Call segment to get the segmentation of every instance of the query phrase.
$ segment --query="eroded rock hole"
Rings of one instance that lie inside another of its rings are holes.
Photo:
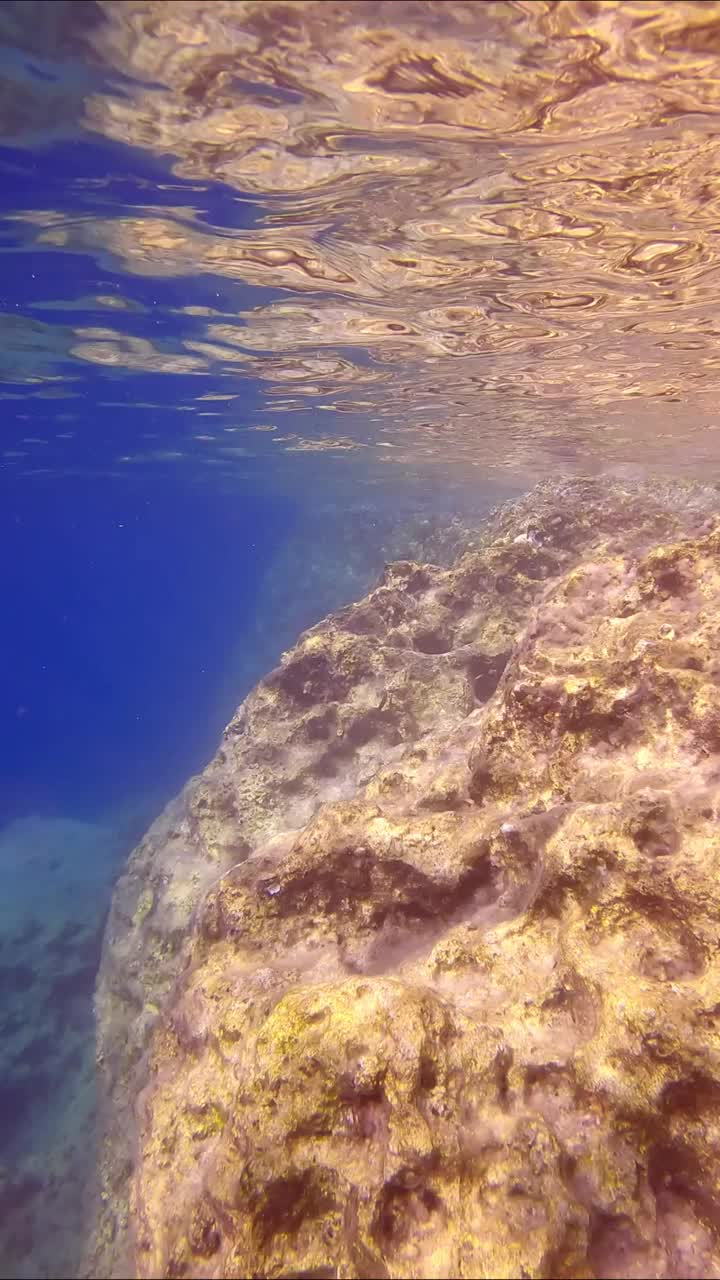
[[[468,669],[473,695],[477,703],[484,703],[492,696],[506,667],[510,654],[510,650],[497,655],[473,655],[468,664]]]
[[[664,1087],[660,1099],[660,1106],[663,1112],[674,1113],[679,1112],[694,1117],[711,1110],[720,1115],[720,1083],[710,1077],[697,1073],[684,1079],[673,1081]]]
[[[645,1249],[631,1220],[625,1216],[612,1216],[604,1214],[593,1214],[588,1251],[588,1261],[597,1280],[615,1280],[616,1277],[643,1274],[638,1268],[645,1254]]]
[[[439,629],[420,629],[413,635],[413,646],[419,652],[430,655],[437,655],[447,653],[452,649],[452,638]]]
[[[668,1142],[657,1144],[650,1152],[648,1167],[648,1180],[661,1208],[666,1201],[676,1197],[690,1205],[699,1218],[706,1223],[717,1239],[720,1234],[720,1200],[713,1186],[708,1184],[707,1176],[696,1153],[679,1143]]]
[[[257,1235],[264,1244],[280,1233],[291,1235],[297,1232],[305,1220],[319,1218],[336,1207],[334,1199],[310,1170],[300,1174],[274,1180],[264,1187],[254,1213],[254,1224]]]
[[[349,1109],[349,1121],[351,1132],[360,1139],[375,1141],[381,1140],[386,1136],[390,1107],[381,1083],[368,1084],[364,1086],[358,1084],[351,1075],[347,1075],[340,1081],[339,1098]]]
[[[408,1173],[403,1171],[387,1183],[380,1194],[371,1230],[373,1238],[382,1249],[391,1252],[406,1243],[418,1230],[422,1230],[442,1208],[442,1201],[436,1192]]]
[[[656,574],[655,579],[657,589],[662,595],[675,596],[682,595],[688,588],[688,583],[686,578],[679,568],[675,567],[670,567]]]
[[[436,1066],[432,1059],[426,1055],[422,1055],[420,1062],[419,1082],[421,1088],[428,1091],[433,1089],[437,1085],[438,1079]]]
[[[194,1253],[202,1257],[208,1258],[214,1255],[220,1247],[222,1239],[219,1227],[212,1213],[207,1206],[201,1205],[195,1210],[188,1234],[188,1241]]]
[[[678,851],[680,840],[674,820],[671,806],[665,797],[655,797],[646,795],[637,797],[628,823],[630,835],[639,851],[653,857],[670,855]]]

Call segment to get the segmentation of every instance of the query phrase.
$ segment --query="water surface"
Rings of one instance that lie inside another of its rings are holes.
[[[501,474],[640,463],[693,469],[716,457],[714,402],[718,385],[717,324],[720,11],[715,3],[584,2],[296,3],[112,1],[54,6],[50,23],[47,5],[8,4],[3,9],[5,91],[0,109],[7,207],[3,235],[8,283],[22,273],[25,300],[4,299],[2,373],[29,416],[25,437],[8,441],[5,465],[22,474],[44,468],[178,466],[222,476],[316,475],[339,456],[354,475],[390,472],[392,483],[428,464]],[[71,433],[78,401],[91,385],[111,425],[94,444]],[[47,398],[63,397],[66,428],[35,444],[34,414]],[[129,415],[142,430],[123,430]]]

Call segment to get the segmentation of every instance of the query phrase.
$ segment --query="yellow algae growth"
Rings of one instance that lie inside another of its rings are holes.
[[[88,1261],[88,1274],[385,1277],[576,1277],[720,1275],[717,1200],[720,1183],[720,964],[718,960],[720,763],[717,703],[718,522],[711,493],[682,486],[635,488],[581,481],[545,486],[493,516],[479,545],[446,570],[407,561],[390,564],[375,591],[307,632],[239,709],[214,760],[140,844],[118,886],[97,998],[108,1119],[103,1164],[105,1197]],[[140,1015],[130,991],[145,993]]]

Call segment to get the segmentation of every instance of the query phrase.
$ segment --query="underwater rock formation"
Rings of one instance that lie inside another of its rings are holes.
[[[491,1277],[720,1276],[720,840],[720,523],[717,492],[677,485],[638,487],[578,481],[543,487],[491,517],[480,545],[448,569],[405,562],[390,565],[375,592],[308,631],[236,712],[216,758],[147,834],[117,888],[98,987],[99,1055],[106,1100],[103,1203],[87,1262],[88,1274],[154,1276]]]

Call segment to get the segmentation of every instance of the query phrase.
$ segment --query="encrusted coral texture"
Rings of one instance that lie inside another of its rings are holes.
[[[406,562],[390,566],[376,591],[305,634],[232,719],[216,759],[140,846],[120,887],[109,928],[98,1004],[107,1075],[108,1139],[132,1116],[135,1143],[123,1171],[106,1155],[106,1201],[93,1256],[141,1277],[720,1277],[720,838],[720,525],[712,492],[672,486],[631,489],[581,481],[542,489],[490,519],[483,544],[447,570]]]

